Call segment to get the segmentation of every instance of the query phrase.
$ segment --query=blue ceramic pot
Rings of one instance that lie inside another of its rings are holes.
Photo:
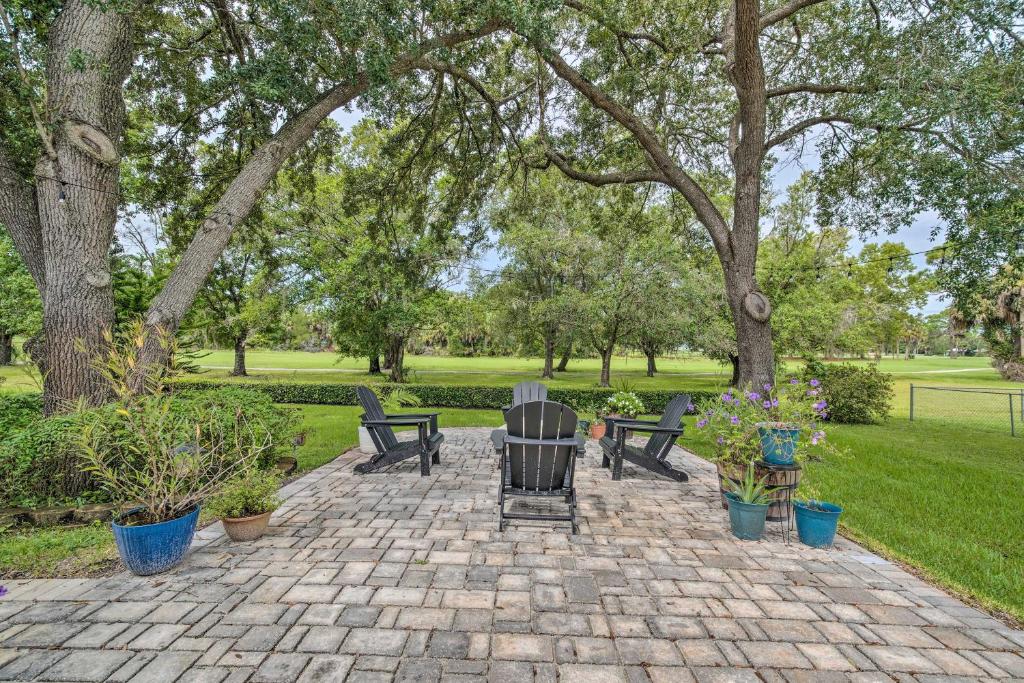
[[[794,461],[794,452],[799,439],[800,429],[784,425],[769,423],[758,424],[758,430],[762,455],[765,462],[776,465],[791,465]]]
[[[843,508],[830,503],[818,501],[794,501],[795,517],[799,540],[806,545],[818,548],[827,548],[832,546],[837,529],[839,518]]]
[[[741,502],[733,493],[726,494],[729,500],[729,512],[732,534],[740,539],[757,541],[761,539],[764,532],[766,515],[769,506],[765,504],[753,504]]]
[[[113,532],[120,556],[129,570],[138,575],[151,575],[165,571],[178,564],[182,560],[191,544],[195,532],[200,508],[196,506],[191,512],[172,520],[154,524],[135,526],[125,526],[120,523],[143,508],[138,508],[131,510],[115,519],[112,524]]]

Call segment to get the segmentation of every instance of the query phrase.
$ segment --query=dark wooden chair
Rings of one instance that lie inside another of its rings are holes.
[[[440,464],[439,449],[444,440],[444,435],[438,431],[437,413],[404,414],[390,415],[385,414],[382,405],[373,391],[365,387],[357,387],[357,395],[364,412],[361,416],[361,423],[368,431],[378,452],[367,461],[356,465],[355,471],[363,474],[370,473],[412,457],[419,456],[421,477],[430,475],[430,464]],[[396,426],[416,426],[418,430],[417,440],[398,441],[392,428]]]
[[[513,389],[513,400],[511,404],[502,407],[503,416],[515,405],[521,404],[531,401],[542,401],[546,400],[548,391],[547,386],[541,383],[532,381],[518,383]]]
[[[682,418],[690,403],[690,397],[686,395],[677,395],[670,401],[659,422],[619,418],[606,418],[606,436],[601,438],[600,443],[603,452],[602,467],[612,467],[612,480],[621,480],[623,460],[627,461],[661,475],[680,482],[689,480],[687,473],[673,468],[667,461],[667,456],[678,438],[683,434]],[[626,444],[626,430],[652,434],[643,448]]]
[[[574,485],[575,460],[585,447],[584,439],[576,435],[577,416],[570,408],[559,403],[546,401],[532,401],[513,406],[506,415],[507,433],[502,437],[501,478],[499,497],[499,530],[503,530],[505,521],[511,519],[525,519],[555,521],[569,521],[574,534],[579,532],[575,521],[576,497]],[[506,511],[505,502],[507,497],[521,497],[537,499],[561,498],[568,506],[567,514],[536,513],[519,510],[512,512]]]

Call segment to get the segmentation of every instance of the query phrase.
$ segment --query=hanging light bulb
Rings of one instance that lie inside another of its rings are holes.
[[[60,187],[58,195],[58,203],[62,204],[66,201],[66,196],[65,189],[66,185],[64,181],[60,181]]]

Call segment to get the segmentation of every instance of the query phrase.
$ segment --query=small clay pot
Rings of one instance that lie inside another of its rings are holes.
[[[590,436],[592,439],[599,440],[605,435],[606,431],[606,424],[601,423],[599,424],[591,424],[590,429]]]
[[[271,511],[258,515],[240,518],[224,518],[222,521],[225,531],[230,538],[235,541],[251,541],[257,539],[263,535],[268,525],[273,512]]]

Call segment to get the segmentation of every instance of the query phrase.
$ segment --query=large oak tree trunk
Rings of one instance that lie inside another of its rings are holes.
[[[375,375],[381,374],[381,365],[380,358],[379,354],[375,354],[369,357],[369,365],[368,374]]]
[[[735,378],[735,387],[759,387],[765,384],[774,384],[774,353],[770,321],[760,321],[751,316],[744,305],[744,299],[749,292],[757,291],[752,272],[742,273],[726,270],[726,281],[727,293],[737,335],[738,355],[738,372]]]
[[[247,335],[243,334],[236,338],[234,344],[234,365],[230,374],[233,376],[247,376],[246,361],[246,339]]]
[[[49,415],[83,398],[92,405],[107,399],[109,389],[95,367],[96,359],[104,353],[115,314],[108,256],[117,214],[120,153],[125,114],[122,89],[133,59],[130,12],[96,8],[96,3],[73,0],[66,3],[51,28],[46,71],[50,145],[36,164],[38,210],[46,288],[42,292],[45,345],[44,410]],[[95,67],[75,68],[76,57],[85,54]]]

